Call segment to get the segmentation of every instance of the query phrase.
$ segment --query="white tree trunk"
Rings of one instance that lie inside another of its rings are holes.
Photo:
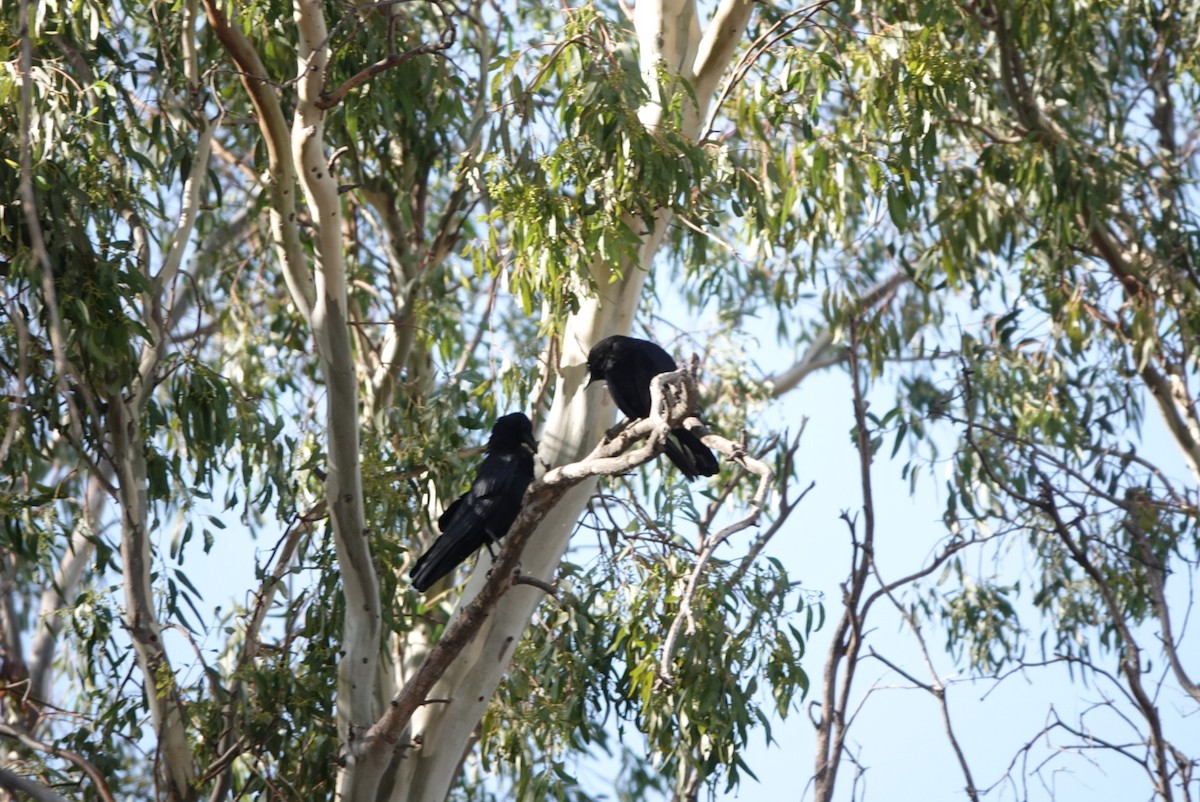
[[[339,567],[342,573],[345,612],[337,696],[338,731],[341,742],[349,746],[376,721],[385,700],[393,695],[386,652],[381,651],[382,619],[379,583],[367,538],[359,448],[360,403],[347,300],[348,296],[343,252],[341,203],[336,180],[326,156],[323,129],[325,112],[319,105],[326,83],[329,50],[324,8],[320,0],[296,0],[293,11],[298,33],[298,99],[291,131],[291,152],[297,176],[315,225],[318,264],[315,271],[315,298],[309,318],[327,396],[327,476],[325,484]],[[356,770],[352,763],[338,776],[339,789],[347,799],[371,798],[376,795],[380,772]]]
[[[130,410],[122,399],[114,398],[110,406],[110,434],[112,451],[118,466],[119,494],[122,534],[120,551],[124,576],[125,600],[124,622],[145,683],[145,692],[158,742],[168,801],[194,798],[192,784],[194,769],[181,703],[174,681],[174,673],[161,638],[163,628],[156,615],[151,577],[151,552],[148,527],[148,486],[144,445],[138,430],[140,422],[139,410]]]
[[[505,595],[472,644],[456,660],[429,696],[450,701],[425,706],[413,716],[412,733],[422,744],[399,761],[391,796],[392,802],[441,802],[450,791],[473,733],[509,663],[515,647],[543,594],[530,586],[515,586]],[[597,262],[591,269],[598,296],[587,301],[566,323],[553,403],[540,442],[539,459],[555,467],[584,457],[599,441],[613,418],[614,408],[600,389],[586,391],[586,354],[591,345],[607,335],[630,332],[642,286],[671,220],[665,209],[652,220],[628,220],[634,230],[647,230],[634,263],[621,266],[619,281],[611,281],[614,266]],[[635,15],[643,75],[654,89],[653,100],[638,113],[646,127],[656,128],[667,100],[659,92],[679,89],[656,84],[660,69],[706,90],[696,98],[700,106],[685,115],[683,134],[696,137],[715,88],[748,22],[752,6],[745,0],[730,0],[721,5],[702,39],[695,0],[639,0]],[[551,580],[596,483],[591,479],[570,490],[533,535],[522,555],[522,573]],[[455,613],[476,596],[485,578],[486,570],[472,573]]]

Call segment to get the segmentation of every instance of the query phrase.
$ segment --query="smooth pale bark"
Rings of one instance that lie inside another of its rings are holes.
[[[207,119],[199,131],[192,167],[184,185],[179,222],[159,270],[152,274],[147,233],[134,211],[123,210],[130,229],[139,268],[147,280],[148,289],[142,296],[143,322],[149,335],[141,350],[137,375],[126,392],[115,394],[108,399],[108,441],[117,476],[121,523],[121,552],[125,598],[124,620],[146,688],[146,695],[158,741],[158,749],[167,800],[190,800],[196,797],[195,772],[185,714],[172,667],[161,638],[163,627],[157,617],[150,567],[152,557],[149,533],[149,488],[143,420],[150,396],[160,381],[160,371],[167,349],[168,333],[163,322],[170,317],[168,295],[180,269],[197,220],[216,125]],[[185,73],[193,85],[199,85],[195,59],[185,63]],[[186,27],[184,37],[194,36],[193,27]],[[189,4],[190,14],[195,15],[195,4]]]
[[[348,309],[338,186],[325,152],[323,103],[328,61],[328,30],[321,2],[296,0],[292,12],[298,35],[295,113],[289,130],[275,86],[253,46],[213,0],[203,0],[210,27],[239,69],[242,82],[254,106],[267,151],[272,238],[293,302],[310,324],[327,396],[327,474],[325,486],[345,598],[343,647],[339,665],[337,703],[339,737],[346,746],[376,721],[385,700],[393,694],[387,651],[380,649],[382,625],[379,586],[366,535],[359,449],[360,404]],[[359,771],[351,760],[338,775],[339,792],[347,799],[372,799],[380,781],[379,771]],[[311,268],[304,254],[297,219],[296,189],[303,189],[315,232],[317,264]]]
[[[338,779],[341,799],[443,799],[454,780],[473,733],[540,598],[541,591],[522,585],[513,588],[502,598],[479,635],[447,671],[430,695],[453,701],[424,707],[413,720],[412,734],[423,747],[388,756],[371,749],[360,761],[351,757],[356,736],[378,716],[380,700],[393,692],[386,665],[390,655],[381,649],[378,586],[364,534],[357,429],[360,414],[347,310],[337,187],[325,156],[322,130],[327,31],[321,5],[313,0],[296,0],[293,15],[299,31],[297,101],[290,137],[285,135],[280,105],[252,48],[210,0],[204,0],[211,27],[242,70],[243,81],[258,112],[271,163],[272,215],[276,244],[294,300],[311,324],[328,393],[328,498],[345,590],[347,608],[338,695],[339,730],[348,760]],[[555,396],[541,441],[541,460],[558,466],[584,457],[601,438],[615,412],[601,391],[584,392],[586,351],[607,334],[630,332],[643,283],[670,223],[665,209],[649,220],[628,219],[631,229],[647,231],[635,258],[623,265],[595,264],[591,274],[599,293],[566,322]],[[654,100],[638,112],[643,125],[656,129],[671,93],[682,91],[680,80],[705,88],[696,108],[686,108],[680,132],[696,138],[713,90],[727,68],[753,7],[745,0],[724,1],[702,37],[696,5],[690,0],[639,3],[635,22],[642,53],[641,68],[654,88]],[[572,489],[534,535],[521,560],[524,574],[548,579],[556,569],[594,485],[594,479]],[[277,217],[279,211],[293,208],[295,183],[304,189],[316,232],[319,263],[312,281],[304,266],[292,216]],[[471,577],[459,606],[475,597],[484,580],[484,572]]]
[[[297,104],[291,131],[291,156],[315,226],[318,264],[315,273],[315,297],[310,320],[327,399],[327,474],[325,486],[345,599],[345,613],[337,699],[338,731],[343,744],[350,744],[375,721],[382,709],[382,700],[394,693],[383,666],[387,655],[380,649],[382,630],[380,590],[366,532],[360,459],[358,386],[347,307],[347,290],[343,251],[341,205],[337,183],[326,157],[323,129],[325,111],[321,106],[328,65],[328,32],[320,0],[297,0],[293,10],[298,33]],[[355,771],[352,764],[339,774],[339,787],[348,799],[372,798],[378,778],[373,772]]]
[[[412,735],[420,741],[420,748],[407,752],[398,764],[390,797],[394,802],[441,802],[456,778],[473,733],[509,663],[515,647],[543,594],[539,589],[518,585],[505,594],[473,643],[462,652],[430,694],[430,698],[451,700],[425,706],[413,718]],[[539,458],[553,467],[581,459],[596,445],[613,419],[615,410],[600,388],[585,392],[587,349],[600,339],[613,333],[630,333],[644,280],[666,233],[671,216],[664,209],[651,220],[629,220],[632,229],[647,231],[633,263],[620,266],[621,279],[612,282],[614,266],[598,263],[591,268],[597,296],[587,300],[566,322],[553,402],[541,438]],[[655,91],[652,102],[638,112],[647,128],[657,128],[666,100],[657,93],[682,89],[659,85],[658,77],[665,73],[708,88],[708,94],[696,97],[701,106],[685,114],[682,133],[695,138],[719,76],[725,72],[750,16],[752,4],[739,0],[722,3],[702,37],[695,3],[690,0],[664,0],[654,3],[641,1],[634,12],[643,73]],[[521,572],[549,581],[569,544],[570,537],[595,486],[594,478],[571,489],[536,530],[522,555]],[[455,613],[476,595],[485,580],[486,569],[472,573]]]
[[[1196,412],[1196,403],[1186,382],[1177,369],[1165,373],[1149,365],[1142,369],[1141,374],[1162,417],[1183,458],[1196,481],[1200,483],[1200,419]]]
[[[310,317],[315,295],[313,279],[307,267],[297,225],[296,176],[290,149],[289,130],[280,100],[271,79],[257,52],[236,24],[232,25],[216,0],[203,0],[209,26],[238,68],[240,77],[254,108],[268,158],[267,184],[270,200],[268,207],[271,237],[291,298],[306,319]]]
[[[161,638],[162,626],[156,616],[150,568],[151,554],[148,530],[148,486],[144,445],[140,435],[140,415],[119,398],[113,398],[110,405],[109,424],[112,451],[117,462],[121,513],[121,554],[125,595],[124,621],[146,688],[146,696],[156,734],[166,781],[166,799],[183,800],[194,798],[192,783],[194,767],[173,671]]]

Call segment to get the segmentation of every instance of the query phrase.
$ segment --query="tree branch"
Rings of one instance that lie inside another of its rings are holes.
[[[1103,601],[1112,623],[1120,637],[1123,654],[1120,661],[1121,670],[1137,707],[1150,729],[1151,749],[1154,755],[1155,769],[1153,774],[1158,795],[1167,802],[1173,799],[1170,780],[1171,772],[1161,720],[1156,704],[1147,692],[1142,682],[1141,653],[1123,610],[1117,601],[1107,580],[1091,559],[1082,543],[1076,540],[1069,529],[1073,526],[1063,519],[1054,497],[1054,491],[1049,479],[1038,470],[1041,497],[1036,506],[1044,512],[1053,524],[1054,532],[1095,586]]]
[[[704,441],[765,477],[755,497],[760,508],[767,491],[762,484],[770,485],[770,466],[745,454],[738,444],[706,432],[694,417],[679,419],[688,413],[686,403],[671,405],[665,400],[674,388],[681,388],[677,397],[688,398],[688,378],[683,370],[654,377],[651,384],[651,417],[636,421],[602,442],[583,460],[550,470],[527,490],[520,515],[511,528],[480,592],[454,614],[443,635],[382,716],[356,747],[353,759],[385,763],[395,751],[406,746],[399,742],[415,711],[424,704],[431,689],[472,640],[501,596],[522,576],[522,584],[531,584],[518,567],[523,548],[544,518],[570,488],[591,477],[624,473],[658,456],[671,429],[683,424],[704,437]],[[713,539],[715,547],[733,532],[749,524],[742,520]],[[630,445],[645,438],[646,444],[627,452]],[[757,507],[751,519],[761,512]]]
[[[243,685],[243,670],[257,658],[261,649],[260,633],[275,596],[282,584],[283,578],[291,568],[292,560],[304,536],[311,533],[314,523],[326,516],[327,502],[323,499],[307,512],[299,516],[284,535],[273,558],[275,564],[269,576],[264,579],[256,595],[255,604],[244,630],[242,648],[238,654],[230,685],[225,690],[222,711],[224,727],[218,748],[219,755],[206,770],[206,777],[220,777],[210,793],[210,802],[218,802],[226,797],[233,781],[232,773],[228,769],[245,744],[244,738],[237,735],[239,721],[234,702],[239,696]]]
[[[830,355],[829,351],[833,344],[833,331],[827,328],[811,343],[803,356],[788,369],[767,379],[774,397],[779,397],[791,391],[813,372],[848,361],[847,351]],[[908,274],[898,272],[866,289],[855,301],[847,316],[854,318],[864,317],[877,307],[885,306],[891,302],[900,286],[909,280]]]
[[[279,99],[257,53],[237,25],[230,25],[217,0],[202,0],[210,27],[238,68],[240,77],[254,107],[268,157],[271,232],[284,276],[294,303],[306,319],[310,318],[315,298],[315,287],[306,267],[307,262],[299,235],[295,191],[297,178],[293,167],[289,144],[288,128]]]
[[[846,719],[850,691],[857,670],[863,635],[865,609],[863,605],[863,596],[874,562],[875,517],[871,476],[872,448],[866,412],[867,408],[858,359],[857,326],[852,322],[850,326],[849,369],[851,380],[855,427],[854,434],[858,454],[864,521],[862,542],[858,541],[856,519],[843,512],[852,540],[853,554],[849,581],[842,586],[844,610],[833,637],[823,672],[821,709],[822,716],[817,728],[816,768],[813,778],[816,802],[831,802],[844,749],[849,724]],[[844,663],[839,686],[838,668]]]
[[[80,516],[75,526],[52,583],[43,589],[39,602],[36,628],[30,652],[29,666],[30,696],[39,703],[49,701],[52,691],[53,663],[59,636],[65,622],[61,613],[64,606],[70,603],[94,551],[93,540],[95,528],[105,497],[106,487],[111,485],[111,480],[93,476],[89,481]],[[34,731],[36,719],[25,719],[26,730]]]
[[[616,264],[598,255],[589,264],[589,277],[596,294],[579,299],[579,308],[568,316],[563,327],[556,364],[557,381],[541,438],[540,457],[549,464],[563,465],[580,459],[587,444],[597,442],[612,420],[612,407],[603,405],[598,395],[585,392],[587,348],[607,335],[628,333],[632,328],[640,292],[673,217],[668,207],[661,207],[647,218],[626,214],[622,221],[641,238],[636,250]],[[515,644],[543,596],[532,588],[521,587],[503,597],[475,639],[470,656],[458,660],[445,674],[437,687],[457,696],[453,712],[440,708],[423,713],[415,726],[421,728],[424,747],[399,765],[396,784],[412,797],[439,798],[447,793],[464,749],[503,673]],[[693,68],[699,37],[694,10],[684,8],[685,2],[639,2],[635,16],[641,65],[649,86],[657,88],[660,65],[670,74]],[[559,563],[595,484],[590,478],[570,489],[532,537],[533,546],[524,557],[524,573],[545,579]],[[665,99],[658,92],[638,110],[638,119],[652,132],[660,127]],[[483,571],[473,573],[458,604],[463,610],[484,583]],[[642,25],[642,15],[660,18],[679,11],[670,35],[661,37],[662,25]],[[695,139],[701,121],[685,113],[678,133]]]
[[[793,502],[789,499],[790,479],[794,458],[799,446],[807,422],[806,418],[802,423],[800,429],[785,453],[783,463],[785,465],[777,514],[770,527],[756,538],[740,561],[739,565],[729,579],[730,584],[738,586],[764,548],[786,522],[795,509],[815,486],[815,481],[810,482]]]
[[[1195,479],[1200,482],[1200,417],[1189,389],[1178,375],[1181,371],[1173,369],[1161,343],[1155,343],[1151,354],[1164,365],[1169,378],[1146,360],[1140,371]],[[1055,159],[1059,159],[1056,148],[1072,140],[1053,118],[1043,113],[1039,108],[1036,89],[1030,85],[1022,55],[1002,12],[990,27],[994,27],[1001,53],[1001,74],[1006,91],[1022,125],[1037,136],[1035,140]],[[1137,267],[1148,265],[1149,255],[1141,249],[1132,247],[1115,232],[1102,211],[1098,212],[1086,196],[1077,213],[1079,226],[1086,234],[1096,255],[1106,264],[1113,277],[1121,283],[1130,297],[1144,303],[1149,290],[1145,278],[1137,274]],[[1158,105],[1160,124],[1170,116],[1170,107]],[[1068,173],[1069,185],[1082,183]],[[1161,84],[1161,74],[1156,80]]]
[[[726,100],[740,81],[744,79],[753,64],[783,39],[807,25],[816,14],[830,4],[833,0],[816,0],[800,8],[791,10],[781,16],[769,29],[750,44],[746,52],[735,66],[721,94],[711,106],[703,129],[706,133],[715,127],[717,117]],[[701,45],[701,55],[705,57],[703,66],[698,56],[696,75],[707,75],[709,65],[707,55],[713,52],[712,48]],[[708,33],[714,38],[718,35],[711,24]],[[789,25],[789,21],[798,16],[803,18],[797,23]],[[725,67],[732,56],[732,49],[726,55]],[[722,6],[732,5],[738,0],[728,0]],[[716,81],[711,84],[711,93],[716,91]]]
[[[115,798],[104,777],[97,767],[77,752],[47,744],[34,738],[26,732],[6,723],[0,723],[0,735],[15,739],[23,745],[32,750],[62,758],[76,766],[87,775],[93,784],[97,794],[103,802],[115,802]]]
[[[140,437],[140,418],[119,395],[109,400],[110,432],[113,454],[117,469],[122,534],[121,553],[126,604],[125,623],[146,687],[146,696],[166,770],[168,800],[191,800],[196,795],[193,787],[194,767],[176,678],[161,639],[162,624],[156,618],[150,569],[151,551],[148,534],[148,486],[144,445]]]
[[[4,768],[0,768],[0,786],[12,792],[22,794],[38,802],[70,802],[66,798],[38,783],[21,777]]]
[[[29,238],[34,261],[41,271],[43,302],[46,312],[58,395],[65,403],[68,413],[68,424],[74,440],[82,452],[84,444],[82,416],[75,402],[75,394],[67,387],[67,376],[73,372],[67,360],[63,339],[62,324],[54,281],[53,270],[40,223],[33,176],[31,129],[33,91],[32,83],[33,37],[30,9],[31,0],[20,0],[19,23],[20,49],[18,55],[20,79],[19,116],[19,171],[18,192],[21,204],[21,213]],[[90,401],[92,397],[88,384],[84,382],[76,382],[75,387],[84,398]]]
[[[179,224],[170,241],[161,268],[151,281],[149,295],[153,298],[161,298],[164,291],[175,279],[195,226],[200,209],[201,193],[207,177],[214,138],[223,117],[223,112],[218,112],[216,118],[211,120],[206,117],[205,98],[199,91],[202,85],[196,50],[196,0],[189,0],[183,4],[181,48],[184,55],[183,66],[193,107],[191,111],[202,121],[198,135],[190,170],[182,188]],[[165,340],[161,332],[151,329],[156,340]],[[157,325],[161,320],[153,320]]]
[[[342,654],[339,662],[337,703],[339,736],[347,746],[354,743],[357,731],[373,722],[378,714],[375,700],[391,696],[381,650],[382,615],[379,582],[366,533],[360,458],[358,384],[349,328],[348,297],[343,253],[341,204],[337,183],[324,152],[324,112],[319,104],[328,69],[328,36],[322,0],[295,0],[293,14],[298,33],[297,64],[297,103],[292,125],[291,144],[295,172],[304,191],[315,225],[318,265],[310,323],[326,388],[328,473],[325,482],[345,600]],[[375,776],[355,777],[355,765],[349,763],[339,775],[339,790],[358,800],[372,797],[379,778]]]
[[[439,8],[447,22],[441,33],[437,42],[423,44],[401,53],[393,53],[361,70],[343,83],[332,92],[323,94],[316,102],[317,108],[326,111],[340,104],[351,91],[380,74],[420,56],[444,52],[453,45],[457,37],[457,30],[443,4],[437,0],[429,0]]]
[[[1166,425],[1189,467],[1195,480],[1200,482],[1200,420],[1197,416],[1195,403],[1190,397],[1190,391],[1181,377],[1174,375],[1166,376],[1148,362],[1139,373],[1149,389]]]
[[[1130,510],[1131,514],[1127,515],[1123,525],[1133,541],[1137,558],[1145,565],[1151,600],[1162,629],[1161,641],[1173,673],[1185,692],[1200,704],[1200,686],[1189,676],[1179,656],[1177,644],[1173,632],[1170,614],[1170,606],[1167,601],[1165,591],[1167,571],[1161,560],[1152,551],[1147,534],[1137,523],[1135,511]]]
[[[965,791],[972,802],[980,802],[980,792],[974,779],[967,759],[953,725],[945,686],[939,678],[933,664],[928,647],[916,617],[889,591],[887,595],[915,637],[931,679],[931,683],[922,683],[881,655],[873,648],[869,649],[871,655],[930,694],[936,699],[942,718],[947,738],[954,752],[966,784]]]
[[[696,111],[699,118],[703,118],[722,76],[727,73],[729,64],[750,20],[755,4],[749,0],[722,0],[706,26],[697,48],[691,71],[693,78],[693,93],[702,107]]]
[[[683,622],[687,621],[687,635],[695,633],[695,623],[692,606],[702,576],[715,551],[733,535],[757,524],[762,514],[775,474],[766,462],[750,456],[741,445],[707,431],[696,417],[689,417],[684,422],[687,429],[701,438],[705,444],[720,451],[749,472],[759,477],[758,487],[750,503],[751,511],[741,519],[726,526],[713,536],[706,538],[695,564],[689,574],[685,590],[679,602],[679,609],[664,640],[656,682],[668,685],[673,683],[673,662]],[[780,519],[768,530],[771,535],[779,529]],[[652,399],[654,386],[652,381]]]

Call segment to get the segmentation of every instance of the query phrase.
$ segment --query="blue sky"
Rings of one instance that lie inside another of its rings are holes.
[[[803,664],[814,686],[807,700],[785,721],[773,722],[774,745],[755,737],[746,759],[760,782],[747,779],[731,798],[750,800],[805,799],[814,762],[815,736],[808,705],[815,701],[851,551],[842,512],[856,513],[862,507],[858,459],[849,435],[853,423],[848,375],[836,368],[812,375],[798,388],[763,411],[762,426],[794,429],[802,416],[808,420],[798,458],[798,489],[815,480],[816,485],[768,549],[807,590],[823,595],[828,620],[824,629],[812,634]],[[1102,703],[1116,694],[1116,689],[1072,682],[1063,666],[1011,673],[1003,681],[970,679],[943,653],[943,632],[933,623],[923,628],[938,679],[949,684],[952,719],[979,788],[1000,784],[988,799],[1142,799],[1147,787],[1144,773],[1131,761],[1065,749],[1078,741],[1059,732],[1052,740],[1035,738],[1054,712],[1073,726],[1082,719],[1100,735],[1124,742],[1134,737]],[[863,771],[846,761],[839,779],[838,799],[866,798],[960,800],[964,783],[933,697],[876,660],[866,660],[856,675],[854,699],[863,700],[850,733],[849,747]],[[884,448],[873,470],[877,516],[877,563],[886,578],[902,576],[923,564],[946,533],[941,520],[945,476],[927,477],[914,496],[900,473],[906,450],[890,461]],[[210,555],[190,549],[186,566],[204,595],[203,611],[218,605],[228,608],[230,594],[254,587],[254,553],[265,554],[275,543],[269,535],[252,542],[234,521],[218,535]],[[922,682],[931,677],[911,634],[889,603],[879,603],[873,610],[866,644]],[[1200,722],[1182,696],[1164,695],[1162,706],[1170,735],[1179,743],[1200,743]],[[1155,411],[1148,412],[1143,453],[1160,455],[1172,475],[1185,479],[1186,471],[1169,446]],[[601,789],[610,761],[600,760],[579,773],[589,787]],[[874,407],[884,410],[894,402],[891,382],[878,382]],[[1015,547],[1003,558],[1005,571],[1021,572],[1022,549]],[[1036,611],[1023,609],[1028,629],[1039,625]],[[1172,587],[1186,604],[1187,584],[1177,581]],[[1003,780],[1013,760],[1017,786]],[[1019,750],[1032,741],[1033,746],[1024,757]],[[1034,766],[1042,767],[1032,776],[1021,777]]]

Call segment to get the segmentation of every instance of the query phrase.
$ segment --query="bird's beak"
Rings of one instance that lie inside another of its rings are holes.
[[[585,385],[585,390],[589,387],[594,383],[598,381],[603,381],[603,378],[598,376],[594,374],[589,374],[589,381]]]
[[[531,433],[522,439],[522,441],[536,456],[538,449],[538,443]]]

